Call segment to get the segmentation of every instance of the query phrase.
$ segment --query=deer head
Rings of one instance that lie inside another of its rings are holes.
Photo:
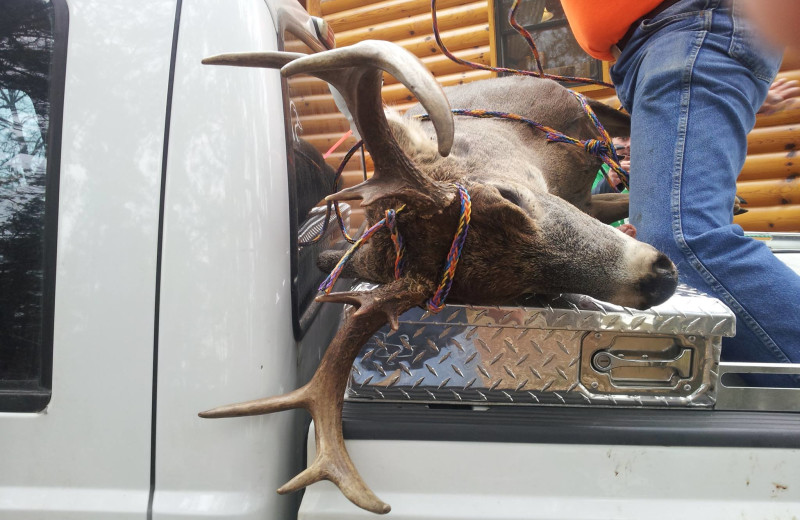
[[[459,219],[460,203],[455,183],[465,186],[472,198],[472,222],[449,296],[455,301],[478,304],[508,303],[527,293],[581,292],[618,304],[643,308],[663,302],[674,292],[677,276],[673,265],[664,255],[595,220],[540,187],[531,187],[506,176],[486,173],[486,165],[461,153],[449,158],[455,135],[454,121],[445,93],[418,59],[393,43],[369,41],[309,56],[274,52],[225,55],[205,59],[203,63],[280,68],[284,75],[311,74],[332,84],[343,96],[375,164],[375,173],[368,181],[328,196],[330,201],[361,199],[372,224],[382,217],[385,210],[406,205],[396,218],[407,247],[404,275],[394,279],[394,246],[389,238],[378,233],[352,258],[351,271],[361,278],[384,284],[367,293],[338,293],[319,297],[318,301],[345,303],[354,306],[327,351],[313,379],[306,386],[285,395],[212,409],[199,415],[210,418],[263,414],[299,407],[309,410],[316,424],[317,457],[311,466],[278,490],[279,494],[294,491],[323,479],[332,480],[355,505],[379,514],[391,510],[364,483],[347,454],[342,435],[341,413],[345,389],[353,361],[365,342],[387,322],[396,328],[400,314],[425,302],[434,292]],[[390,73],[409,88],[427,112],[437,138],[435,142],[409,122],[385,115],[380,94],[383,70]]]

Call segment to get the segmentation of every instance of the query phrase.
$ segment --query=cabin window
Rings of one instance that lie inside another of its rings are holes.
[[[520,0],[516,13],[516,21],[530,32],[537,47],[544,70],[549,74],[603,80],[603,62],[592,58],[584,52],[575,39],[565,17],[560,0]],[[499,67],[536,71],[538,66],[527,42],[509,23],[509,12],[514,0],[498,0],[495,5],[495,33],[497,44],[497,59]]]

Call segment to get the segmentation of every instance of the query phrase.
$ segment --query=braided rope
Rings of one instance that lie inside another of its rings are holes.
[[[461,185],[456,183],[460,199],[460,209],[461,213],[458,226],[449,252],[447,258],[442,279],[435,293],[427,302],[427,307],[430,312],[437,313],[441,311],[445,306],[444,302],[451,288],[455,273],[467,235],[471,214],[471,199],[466,189]]]
[[[396,225],[396,211],[392,209],[386,210],[386,226],[390,231],[390,236],[394,246],[396,255],[394,269],[394,273],[395,279],[399,279],[403,273],[405,247],[402,235],[400,235]]]
[[[333,286],[341,274],[345,265],[350,259],[355,252],[379,230],[385,227],[388,228],[392,236],[392,240],[395,246],[396,255],[395,268],[395,278],[399,278],[401,274],[400,270],[403,262],[403,257],[405,250],[402,240],[396,228],[396,214],[404,209],[405,204],[397,210],[391,209],[386,210],[385,217],[365,231],[363,235],[357,240],[352,245],[342,257],[334,268],[318,288],[319,291],[329,294]]]
[[[580,140],[566,135],[552,128],[517,114],[505,112],[480,109],[451,109],[452,114],[480,118],[496,118],[513,120],[524,123],[537,130],[544,132],[548,141],[566,143],[580,147],[599,158],[619,175],[625,187],[628,188],[628,173],[619,166],[619,161],[615,148],[611,143],[611,138],[582,95],[570,91],[580,100],[582,106],[594,123],[601,135],[601,139],[594,139]],[[616,189],[613,182],[609,179],[608,174],[604,173],[609,185]],[[427,113],[416,117],[423,120],[429,120]]]

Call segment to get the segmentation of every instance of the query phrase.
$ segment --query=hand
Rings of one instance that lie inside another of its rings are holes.
[[[616,228],[625,234],[632,237],[632,238],[636,238],[636,233],[637,235],[636,229],[633,225],[629,224],[623,224]]]
[[[760,114],[766,115],[774,113],[780,110],[780,105],[789,99],[800,96],[800,83],[795,80],[788,80],[784,78],[779,78],[772,83],[765,100],[758,112]]]

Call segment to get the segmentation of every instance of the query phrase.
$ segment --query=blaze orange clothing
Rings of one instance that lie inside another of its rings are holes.
[[[581,47],[590,55],[595,58],[608,61],[614,60],[611,49],[626,33],[631,25],[638,19],[651,11],[663,1],[661,0],[603,0],[599,1],[585,0],[562,0],[561,3],[573,33]]]

